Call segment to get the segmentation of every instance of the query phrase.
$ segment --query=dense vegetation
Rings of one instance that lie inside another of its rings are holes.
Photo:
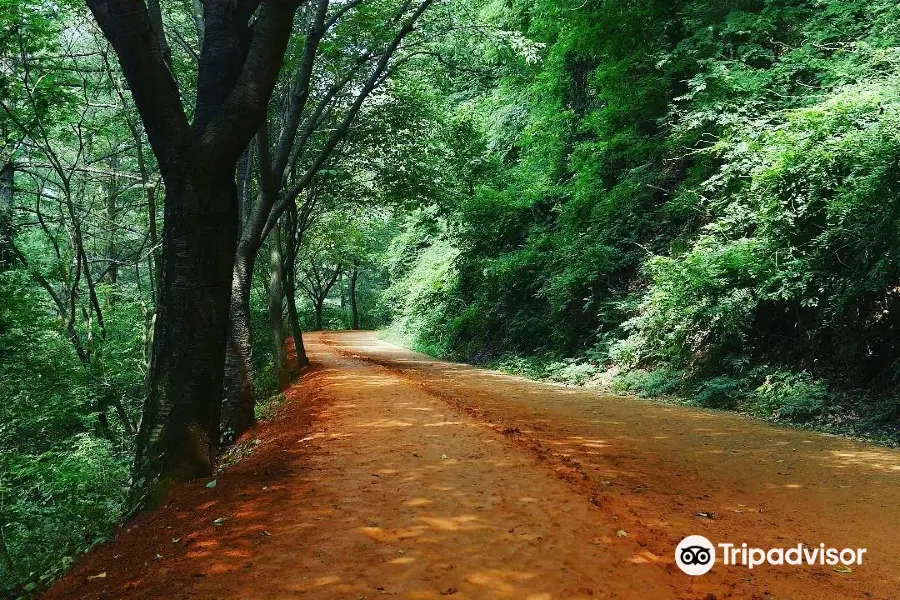
[[[448,162],[449,175],[470,186],[435,202],[436,210],[408,220],[397,246],[391,297],[405,303],[396,328],[424,350],[576,383],[595,381],[647,395],[674,395],[709,407],[738,408],[765,417],[891,434],[898,419],[898,245],[898,87],[900,72],[900,9],[895,2],[772,0],[690,2],[522,2],[485,7],[488,19],[528,41],[517,58],[480,56],[496,73],[496,86],[451,85],[444,123],[448,144],[465,128],[467,172]]]
[[[14,598],[38,592],[133,510],[158,503],[168,482],[212,473],[219,451],[248,429],[262,404],[301,372],[284,354],[284,338],[320,328],[386,328],[386,336],[424,351],[577,384],[591,383],[812,426],[895,439],[900,411],[900,315],[900,8],[894,0],[542,0],[235,2],[130,0],[46,3],[0,0],[0,588]]]

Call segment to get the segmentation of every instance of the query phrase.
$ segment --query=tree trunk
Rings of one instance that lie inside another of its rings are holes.
[[[287,359],[285,349],[285,338],[284,334],[282,305],[283,295],[283,279],[280,228],[276,228],[273,232],[273,237],[271,241],[270,262],[270,273],[268,290],[269,296],[268,312],[273,344],[273,367],[278,376],[278,386],[279,392],[287,389],[290,383],[290,378],[287,368]]]
[[[314,306],[315,310],[315,331],[322,331],[323,311],[323,299],[317,299]]]
[[[109,168],[111,173],[107,184],[108,186],[106,201],[106,218],[110,226],[108,243],[106,248],[107,272],[108,282],[114,286],[118,283],[119,264],[118,263],[118,251],[116,243],[117,231],[114,224],[118,223],[118,219],[117,198],[118,194],[116,173],[118,169],[118,157],[112,156],[109,160]],[[109,301],[111,304],[115,294],[109,294]]]
[[[296,248],[294,234],[292,230],[293,223],[290,213],[287,213],[292,226],[286,226],[283,233],[285,244],[285,251],[283,277],[288,321],[296,352],[296,362],[299,368],[308,365],[309,361],[305,351],[296,305],[295,263],[296,257]]]
[[[360,329],[356,291],[358,275],[358,269],[354,268],[351,272],[350,276],[349,291],[352,316],[352,330],[357,331]]]
[[[170,482],[211,474],[218,447],[228,319],[237,241],[238,201],[234,173],[239,158],[263,120],[283,63],[298,2],[204,2],[204,33],[194,93],[182,94],[169,63],[160,24],[143,0],[87,0],[88,7],[115,51],[142,120],[166,187],[162,276],[159,281],[158,308],[147,393],[137,438],[131,500],[135,509],[151,507],[163,500]],[[196,95],[191,123],[184,111],[183,98]]]
[[[230,303],[228,335],[226,349],[224,388],[224,398],[221,441],[223,445],[230,445],[255,423],[255,400],[253,380],[250,299],[253,271],[258,249],[242,244],[238,249],[234,264]]]
[[[288,278],[286,278],[285,294],[289,324],[296,351],[296,357],[297,365],[301,367],[309,364],[309,360],[305,350],[302,334],[302,328],[300,327],[295,298],[294,293],[295,293],[293,285],[287,285]]]
[[[11,247],[12,235],[12,208],[14,193],[14,167],[12,163],[0,166],[0,270],[4,265],[12,262],[13,256]]]
[[[136,506],[151,507],[162,502],[171,482],[210,475],[213,471],[219,441],[223,371],[236,241],[237,217],[237,196],[232,169],[222,172],[183,171],[167,182],[163,239],[165,257],[157,313],[147,395],[137,438],[132,499]]]

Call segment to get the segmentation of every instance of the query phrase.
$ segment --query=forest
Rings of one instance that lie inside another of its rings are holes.
[[[214,475],[223,455],[306,374],[303,333],[326,330],[379,330],[383,339],[427,354],[545,380],[744,414],[774,422],[894,444],[900,436],[900,7],[894,0],[79,0],[0,0],[0,591],[12,598],[37,596],[134,514],[162,505],[172,485]]]

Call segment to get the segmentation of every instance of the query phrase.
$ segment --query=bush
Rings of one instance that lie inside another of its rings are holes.
[[[633,392],[642,397],[657,397],[677,394],[683,386],[683,373],[674,369],[660,368],[653,371],[638,369],[631,370],[617,377],[614,383],[614,388],[619,391]]]
[[[726,376],[717,376],[704,381],[698,385],[692,396],[692,402],[697,405],[708,408],[727,409],[735,409],[742,403],[747,393],[747,385],[745,381]]]
[[[599,366],[591,362],[575,358],[554,362],[547,366],[547,370],[549,378],[554,381],[571,385],[584,385],[596,377],[601,370]]]
[[[78,555],[106,538],[121,515],[125,502],[131,457],[130,439],[114,412],[103,403],[117,393],[125,410],[133,420],[142,379],[140,340],[129,327],[131,306],[124,297],[108,313],[108,339],[94,347],[94,361],[87,369],[80,363],[70,343],[59,331],[41,293],[21,271],[0,272],[0,527],[14,569],[10,573],[0,565],[0,596],[20,590],[39,590],[68,568]],[[100,419],[102,413],[108,413],[106,422]]]
[[[780,371],[766,377],[765,382],[754,390],[748,402],[750,412],[761,417],[794,422],[806,422],[821,414],[827,391],[824,382],[814,380],[808,372],[795,373],[787,371]]]

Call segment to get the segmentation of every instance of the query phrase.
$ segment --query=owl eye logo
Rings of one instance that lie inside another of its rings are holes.
[[[692,576],[697,576],[705,574],[713,568],[715,561],[715,546],[706,538],[699,535],[692,535],[683,539],[675,549],[675,561],[678,567],[685,573]]]
[[[710,549],[702,546],[691,546],[681,549],[681,561],[688,565],[705,565],[709,563],[711,559],[711,554]]]

